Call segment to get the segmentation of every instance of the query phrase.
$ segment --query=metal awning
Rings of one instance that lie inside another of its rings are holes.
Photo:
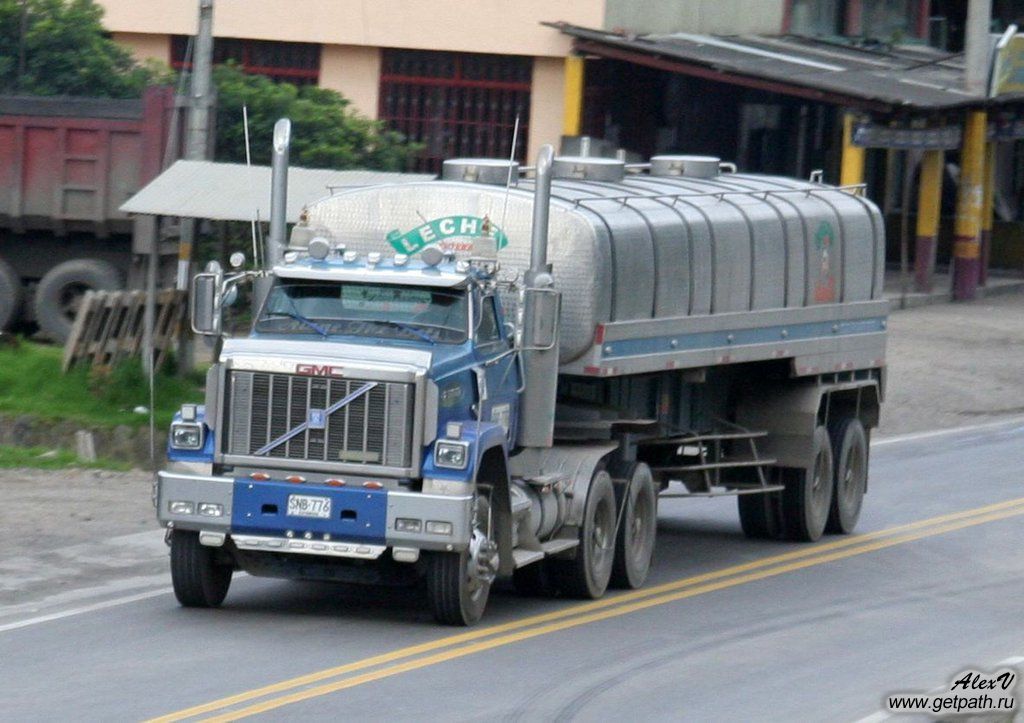
[[[624,35],[560,23],[551,25],[574,39],[574,47],[578,52],[616,59],[721,82],[880,112],[903,110],[932,112],[1022,100],[1022,96],[1002,96],[993,100],[963,91],[965,67],[962,54],[953,55],[925,46],[892,46],[862,47],[818,38],[752,35],[720,36],[679,33],[660,35]]]
[[[270,220],[270,168],[266,166],[247,166],[240,164],[179,160],[121,205],[120,210],[125,213],[237,221]],[[354,170],[344,171],[290,167],[288,183],[288,222],[297,222],[303,206],[326,196],[334,189],[391,183],[433,180],[433,175]]]

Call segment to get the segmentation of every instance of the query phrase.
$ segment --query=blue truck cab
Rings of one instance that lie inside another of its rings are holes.
[[[158,475],[157,517],[170,532],[175,589],[184,604],[215,605],[223,598],[232,568],[274,576],[371,581],[414,578],[423,551],[464,555],[474,543],[474,526],[482,523],[474,492],[486,455],[506,462],[516,430],[522,376],[511,323],[506,323],[495,277],[496,264],[460,261],[435,253],[426,261],[399,254],[384,260],[379,253],[361,256],[335,247],[320,257],[289,252],[273,270],[268,291],[247,339],[228,339],[208,375],[206,405],[185,405],[171,424],[167,453],[170,465]],[[496,546],[479,533],[473,553],[475,562],[496,572]]]

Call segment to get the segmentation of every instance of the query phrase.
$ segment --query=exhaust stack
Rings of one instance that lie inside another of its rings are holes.
[[[273,149],[271,173],[271,206],[270,225],[265,252],[266,265],[270,268],[279,263],[287,243],[286,235],[287,221],[287,193],[291,124],[289,119],[283,117],[275,123],[273,135]]]
[[[547,259],[549,219],[553,157],[553,148],[546,144],[540,151],[536,166],[535,191],[532,228],[530,267],[525,279],[522,325],[523,330],[521,351],[525,381],[517,437],[519,445],[527,447],[552,447],[559,358],[559,336],[560,294],[554,287],[554,280]]]

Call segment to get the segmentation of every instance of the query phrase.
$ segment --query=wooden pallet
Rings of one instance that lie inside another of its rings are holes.
[[[144,333],[145,293],[141,291],[87,291],[84,295],[69,337],[65,345],[62,368],[65,372],[77,363],[86,361],[94,368],[110,369],[124,359],[141,355]],[[187,306],[187,292],[171,289],[157,291],[153,335],[155,369],[159,369],[172,349],[180,333]]]

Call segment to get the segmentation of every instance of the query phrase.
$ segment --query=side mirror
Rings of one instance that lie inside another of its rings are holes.
[[[223,278],[222,272],[205,272],[196,275],[193,281],[191,299],[191,323],[192,329],[196,334],[214,336],[219,336],[221,329],[220,297]]]

